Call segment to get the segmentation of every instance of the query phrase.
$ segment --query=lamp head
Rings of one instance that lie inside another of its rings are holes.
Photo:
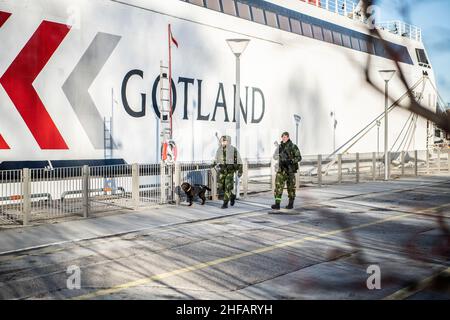
[[[391,80],[395,74],[396,72],[396,70],[380,70],[379,73],[383,80],[387,82]]]
[[[248,39],[228,39],[226,40],[230,48],[234,54],[238,57],[244,52],[248,45],[248,43],[251,41]]]

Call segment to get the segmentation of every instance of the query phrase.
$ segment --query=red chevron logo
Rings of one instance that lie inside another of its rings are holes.
[[[7,13],[7,12],[0,11],[0,26],[1,28],[6,21],[11,15],[11,13]]]
[[[0,11],[0,29],[6,21],[10,16],[11,14],[6,12]],[[3,149],[9,149],[9,147],[5,140],[4,139],[0,133],[0,150]]]
[[[3,149],[10,149],[9,145],[6,142],[3,138],[1,134],[0,136],[0,150]]]
[[[69,149],[60,133],[32,85],[34,81],[62,42],[70,30],[70,27],[66,25],[47,21],[43,21],[30,39],[0,79],[0,83],[4,88],[31,132],[41,149]]]

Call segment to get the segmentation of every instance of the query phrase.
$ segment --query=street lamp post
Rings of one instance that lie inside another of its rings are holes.
[[[236,58],[236,85],[235,96],[234,113],[234,117],[236,121],[236,147],[239,151],[240,147],[240,57],[247,47],[250,40],[248,39],[226,39],[229,46]],[[239,179],[236,179],[235,184],[236,196],[238,199],[240,195],[239,188]]]
[[[377,157],[379,153],[379,133],[381,122],[382,121],[378,120],[376,121],[377,129]]]
[[[301,119],[301,116],[300,116],[296,114],[294,114],[294,119],[296,123],[296,145],[298,146],[299,141],[298,138],[298,130]]]
[[[333,119],[333,153],[336,149],[336,131],[337,123],[335,110],[330,113],[330,115]]]
[[[195,116],[196,106],[196,102],[194,102],[192,110],[192,122],[191,126],[192,142],[192,147],[191,154],[193,163],[195,160],[195,133],[194,127],[195,129],[195,119],[194,121]]]
[[[389,172],[388,168],[389,164],[388,153],[388,100],[389,102],[388,93],[388,84],[391,79],[392,79],[396,72],[395,70],[380,70],[379,73],[382,78],[385,82],[385,111],[384,115],[385,121],[384,145],[385,169],[385,176],[384,180],[386,181],[389,180]]]
[[[379,152],[380,129],[381,121],[379,120],[376,121],[377,129],[377,150],[376,159],[378,159],[380,151]],[[381,166],[379,166],[378,175],[379,177],[381,174]],[[378,160],[375,161],[378,162]]]

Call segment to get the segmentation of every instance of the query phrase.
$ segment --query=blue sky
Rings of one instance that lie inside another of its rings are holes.
[[[398,19],[402,20],[422,28],[423,40],[427,51],[435,72],[439,90],[442,97],[447,103],[450,103],[450,26],[448,22],[450,11],[450,0],[378,0],[377,4],[379,7],[379,19],[382,21]],[[404,6],[409,8],[409,14],[405,15]]]

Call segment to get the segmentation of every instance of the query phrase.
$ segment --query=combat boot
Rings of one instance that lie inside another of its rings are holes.
[[[274,205],[273,205],[270,207],[274,210],[280,210],[280,202],[278,201],[276,201]]]
[[[293,207],[294,203],[294,199],[289,199],[289,201],[288,205],[284,208],[289,209],[293,209],[294,205]]]
[[[228,208],[228,200],[224,201],[222,207],[221,205],[221,209],[225,209]]]
[[[236,198],[236,195],[232,194],[230,198],[230,205],[233,206],[234,206]]]

